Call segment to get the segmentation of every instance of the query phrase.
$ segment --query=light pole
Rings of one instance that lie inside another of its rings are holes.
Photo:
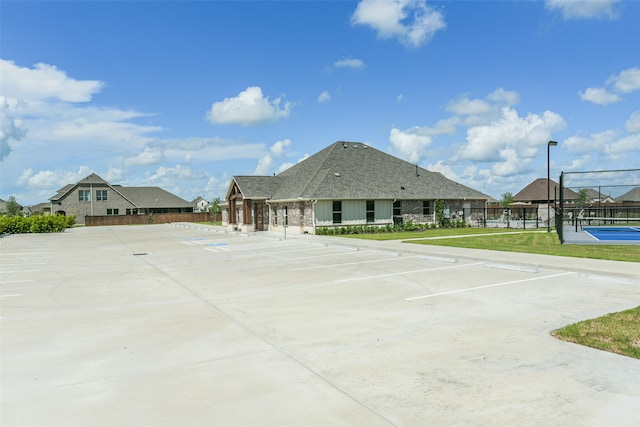
[[[550,209],[550,147],[559,145],[556,141],[549,141],[547,148],[547,167],[548,171],[547,178],[547,205],[547,214],[548,228],[547,232],[551,232]]]

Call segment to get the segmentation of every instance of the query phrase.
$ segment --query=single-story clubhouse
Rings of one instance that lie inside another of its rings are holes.
[[[486,215],[486,206],[489,196],[448,179],[440,173],[432,172],[361,143],[340,141],[333,144],[277,175],[269,176],[233,176],[223,204],[222,222],[231,229],[245,232],[262,231],[282,231],[286,225],[288,232],[316,234],[317,227],[338,227],[352,225],[364,225],[379,226],[411,221],[415,223],[436,223],[435,202],[442,199],[445,203],[445,215],[452,220],[472,222]]]
[[[50,198],[51,214],[76,215],[77,224],[85,224],[85,216],[116,215],[139,215],[159,213],[182,213],[193,212],[193,204],[159,187],[126,187],[119,185],[112,185],[94,173],[88,176],[74,184],[69,184],[58,190],[56,195]]]

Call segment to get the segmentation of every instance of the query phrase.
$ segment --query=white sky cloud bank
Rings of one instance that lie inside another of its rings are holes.
[[[402,44],[412,47],[418,47],[429,42],[436,32],[444,29],[446,25],[443,14],[427,5],[425,0],[361,0],[351,18],[352,25],[368,25],[376,30],[379,38],[397,38]]]
[[[284,118],[288,118],[293,104],[287,101],[282,108],[280,105],[283,100],[279,97],[272,101],[267,97],[264,96],[260,87],[252,86],[239,93],[237,97],[226,98],[222,101],[214,102],[211,108],[207,113],[207,117],[212,124],[240,124],[246,126],[275,121]]]
[[[521,117],[516,110],[506,107],[501,110],[501,118],[487,125],[471,127],[467,131],[466,143],[458,150],[457,157],[461,159],[484,162],[495,162],[492,168],[492,172],[500,176],[509,176],[517,173],[521,173],[536,155],[540,147],[546,146],[554,131],[562,130],[566,125],[562,117],[556,113],[547,110],[541,115],[530,113],[525,117]]]
[[[14,62],[0,59],[0,72],[2,76],[2,94],[9,98],[40,100],[57,99],[61,101],[74,103],[90,101],[94,94],[99,93],[105,82],[94,80],[76,80],[67,76],[65,72],[54,66],[42,63],[35,64],[33,69],[17,66]]]
[[[90,167],[82,165],[78,170],[74,172],[55,170],[44,170],[36,173],[31,169],[25,169],[16,182],[29,188],[61,189],[64,185],[77,182],[89,175],[92,171]]]
[[[590,19],[594,18],[607,19],[616,19],[619,15],[616,6],[621,0],[545,0],[545,7],[550,10],[560,12],[565,20],[576,19]]]

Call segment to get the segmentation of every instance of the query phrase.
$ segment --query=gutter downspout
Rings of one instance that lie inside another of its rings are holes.
[[[272,211],[271,206],[269,203],[269,199],[265,199],[265,201],[264,201],[268,208],[268,231],[272,231]]]
[[[313,234],[316,235],[316,220],[315,209],[315,205],[318,201],[317,199],[315,200],[311,199],[313,200],[310,200],[312,204],[312,218],[313,230]]]

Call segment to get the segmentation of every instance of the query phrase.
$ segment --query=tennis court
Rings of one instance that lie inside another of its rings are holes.
[[[498,425],[637,425],[640,402],[640,365],[637,360],[556,340],[549,332],[567,324],[635,306],[640,302],[640,274],[632,263],[566,258],[312,236],[281,236],[265,233],[243,235],[200,224],[73,228],[65,233],[9,236],[1,239],[0,320],[2,328],[0,425],[5,426],[194,426],[213,425],[236,426],[328,425],[335,426]]]
[[[596,217],[580,218],[572,224],[565,224],[563,227],[563,233],[564,243],[575,244],[631,245],[640,245],[640,218],[616,218]]]
[[[591,227],[587,226],[582,229],[598,241],[636,241],[640,242],[640,227],[626,226],[595,226]]]

